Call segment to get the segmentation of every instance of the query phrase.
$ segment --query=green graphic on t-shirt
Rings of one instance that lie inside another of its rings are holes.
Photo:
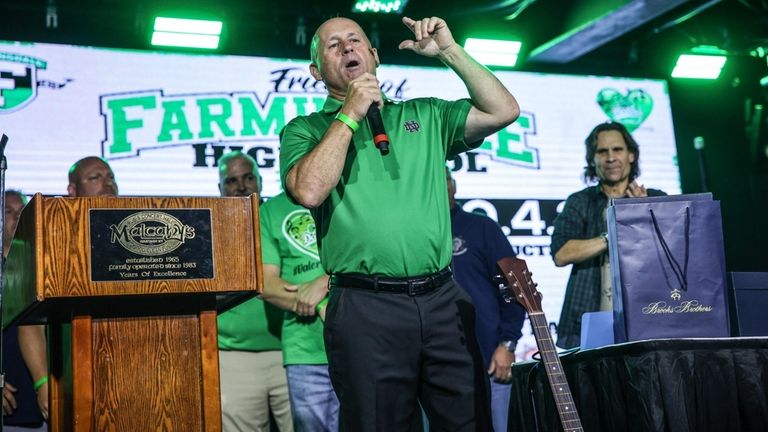
[[[317,245],[316,228],[315,222],[307,209],[293,211],[286,216],[283,222],[282,227],[283,233],[290,243],[302,252],[315,259],[319,260]]]

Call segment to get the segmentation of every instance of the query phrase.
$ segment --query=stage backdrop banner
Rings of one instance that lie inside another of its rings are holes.
[[[649,339],[707,337],[729,337],[728,308],[726,297],[725,265],[720,203],[712,200],[712,194],[699,194],[612,200],[607,213],[614,314],[614,339],[617,343]]]
[[[279,192],[278,133],[291,118],[318,110],[325,100],[326,88],[309,75],[307,60],[184,54],[0,41],[0,132],[9,135],[7,185],[29,193],[66,194],[67,170],[74,161],[88,155],[104,156],[114,169],[122,195],[218,195],[215,159],[225,152],[239,148],[256,158],[264,181],[264,196],[273,196]],[[568,194],[583,188],[584,139],[595,124],[614,119],[627,125],[641,147],[641,182],[672,194],[681,191],[669,97],[665,81],[592,76],[576,76],[498,71],[496,75],[517,99],[523,111],[518,121],[486,139],[480,148],[449,161],[457,182],[457,195],[467,210],[483,212],[499,222],[519,256],[527,260],[544,294],[543,308],[551,321],[557,321],[570,268],[554,268],[549,248],[552,223]],[[452,100],[468,96],[459,77],[436,61],[434,68],[395,66],[414,53],[404,52],[397,58],[385,58],[377,73],[384,93],[395,100],[431,96]],[[518,345],[522,353],[535,345],[529,337]]]

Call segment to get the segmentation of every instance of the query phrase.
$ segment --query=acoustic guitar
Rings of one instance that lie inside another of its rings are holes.
[[[536,290],[537,284],[533,282],[525,261],[514,257],[506,257],[497,261],[497,265],[504,283],[500,285],[500,290],[505,301],[509,303],[514,299],[520,303],[527,311],[552,394],[553,394],[562,427],[565,432],[583,432],[581,423],[565,374],[550,333],[548,323],[541,307],[541,293]]]

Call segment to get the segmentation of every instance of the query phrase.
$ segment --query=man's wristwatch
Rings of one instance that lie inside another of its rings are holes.
[[[602,232],[600,235],[600,236],[605,243],[608,244],[608,236],[607,232]]]
[[[499,344],[500,347],[504,347],[507,351],[514,353],[516,349],[516,342],[511,340],[507,340],[505,341],[501,341]]]

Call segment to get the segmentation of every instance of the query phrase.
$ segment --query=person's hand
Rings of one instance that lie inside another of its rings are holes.
[[[6,381],[3,391],[3,415],[8,415],[12,414],[17,407],[15,396],[16,388],[12,385]]]
[[[635,181],[628,185],[626,192],[626,197],[647,197],[647,191],[644,185],[640,185]]]
[[[296,311],[297,315],[304,316],[312,316],[316,315],[316,307],[321,300],[326,297],[328,290],[328,279],[327,275],[322,277],[319,277],[308,283],[300,285],[297,294]]]
[[[37,400],[41,413],[46,422],[49,418],[49,405],[48,407],[49,399],[49,383],[45,382],[37,391]]]
[[[399,45],[400,50],[406,49],[427,57],[436,57],[447,50],[455,46],[456,43],[446,23],[443,19],[436,17],[426,18],[416,21],[408,17],[403,17],[402,22],[413,32],[415,40],[404,40]]]
[[[380,108],[383,103],[379,82],[375,75],[367,72],[350,81],[341,111],[343,113],[357,122],[361,122],[365,117],[370,106],[375,102]]]
[[[488,374],[494,377],[495,380],[502,383],[506,383],[510,382],[512,374],[511,371],[512,365],[515,360],[515,353],[508,351],[504,346],[498,346],[494,352],[488,369]]]

